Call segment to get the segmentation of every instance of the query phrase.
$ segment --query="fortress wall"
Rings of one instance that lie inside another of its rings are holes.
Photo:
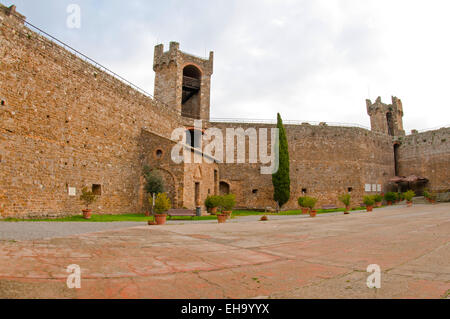
[[[178,114],[166,106],[158,103],[73,55],[69,52],[26,28],[16,17],[7,15],[5,7],[0,6],[0,98],[3,102],[0,108],[0,215],[5,216],[75,214],[80,212],[81,206],[78,199],[81,188],[85,185],[99,184],[102,188],[102,195],[93,208],[102,213],[121,213],[134,212],[138,205],[139,181],[142,168],[139,159],[139,137],[143,128],[166,137],[179,125],[180,118]],[[68,194],[68,186],[77,188],[77,196],[71,198]]]
[[[342,206],[338,201],[338,195],[347,192],[348,188],[352,187],[353,205],[358,206],[362,201],[362,197],[366,194],[375,194],[365,192],[365,184],[381,184],[386,189],[388,180],[394,176],[394,155],[391,137],[358,128],[302,125],[298,126],[287,125],[286,129],[289,143],[291,179],[291,199],[285,208],[297,208],[297,198],[301,196],[303,189],[307,189],[307,195],[315,197],[319,199],[318,207],[327,204]],[[257,208],[274,207],[271,175],[260,175],[260,164],[220,164],[220,180],[229,183],[231,187],[231,192],[236,194],[240,207]],[[237,127],[247,128],[254,127],[258,129],[274,127],[274,125],[221,123],[213,123],[210,125],[223,129]]]
[[[427,187],[434,191],[444,192],[445,191],[450,191],[450,128],[441,128],[443,129],[409,135],[400,141],[399,154],[399,165],[400,175],[405,176],[413,175],[418,175],[429,179],[430,181]]]

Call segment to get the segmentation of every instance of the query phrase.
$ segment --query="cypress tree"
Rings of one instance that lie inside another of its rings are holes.
[[[277,119],[277,127],[279,130],[279,137],[278,142],[275,147],[278,147],[279,151],[279,168],[277,172],[272,176],[272,180],[274,188],[274,199],[278,205],[278,209],[280,209],[289,201],[290,197],[290,173],[289,152],[286,131],[283,124],[282,119],[278,112]]]

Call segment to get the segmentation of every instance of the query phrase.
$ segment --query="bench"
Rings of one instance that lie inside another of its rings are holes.
[[[328,210],[337,209],[339,208],[335,205],[331,204],[332,205],[323,205],[322,208],[324,210]]]
[[[169,217],[169,219],[173,217],[181,216],[185,217],[184,216],[192,217],[192,218],[196,216],[196,212],[195,210],[183,209],[172,209],[168,211],[167,214]]]

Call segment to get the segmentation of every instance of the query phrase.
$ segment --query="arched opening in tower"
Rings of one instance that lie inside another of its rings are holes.
[[[394,121],[393,116],[391,112],[389,112],[386,114],[388,129],[388,133],[390,136],[394,136]]]
[[[400,170],[399,163],[399,149],[400,145],[399,144],[395,144],[394,147],[394,158],[395,172],[395,176],[399,176],[400,172],[398,171]]]
[[[182,116],[196,119],[200,119],[200,102],[201,94],[200,96],[201,88],[201,72],[198,68],[193,65],[187,65],[183,70],[182,100]]]
[[[230,194],[230,185],[227,183],[223,181],[221,181],[219,185],[219,191],[221,196]]]

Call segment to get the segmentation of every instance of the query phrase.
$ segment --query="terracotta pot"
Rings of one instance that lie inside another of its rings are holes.
[[[210,214],[215,215],[217,214],[217,207],[212,208],[210,210]]]
[[[306,215],[307,214],[309,213],[309,209],[307,208],[302,208],[302,214]]]
[[[392,201],[388,201],[387,204],[388,206],[392,206],[393,202]]]
[[[260,220],[261,221],[268,221],[268,217],[266,216],[262,216]]]
[[[379,202],[377,203],[376,204],[377,207],[382,207],[382,202]]]
[[[150,216],[150,212],[148,211],[146,211],[145,214],[146,217],[149,217]]]
[[[226,221],[228,218],[229,217],[225,214],[218,214],[217,217],[219,225],[221,223],[226,223]]]
[[[315,210],[310,210],[309,215],[310,213],[310,217],[316,217],[317,213],[317,211]]]
[[[92,214],[92,210],[90,209],[85,209],[87,210],[82,210],[83,214],[83,218],[88,220],[91,219]]]
[[[367,212],[373,212],[373,206],[367,206]]]
[[[156,225],[158,224],[154,221],[149,220],[148,223],[148,225],[152,226],[150,225]]]
[[[164,225],[166,222],[167,214],[156,214],[155,216],[155,220],[157,225]]]
[[[222,214],[227,216],[227,219],[231,218],[232,212],[233,211],[223,211]]]
[[[431,204],[434,204],[432,205],[436,204],[436,200],[431,200],[431,202],[430,200]]]
[[[412,207],[413,203],[409,201],[407,203],[407,207]]]

